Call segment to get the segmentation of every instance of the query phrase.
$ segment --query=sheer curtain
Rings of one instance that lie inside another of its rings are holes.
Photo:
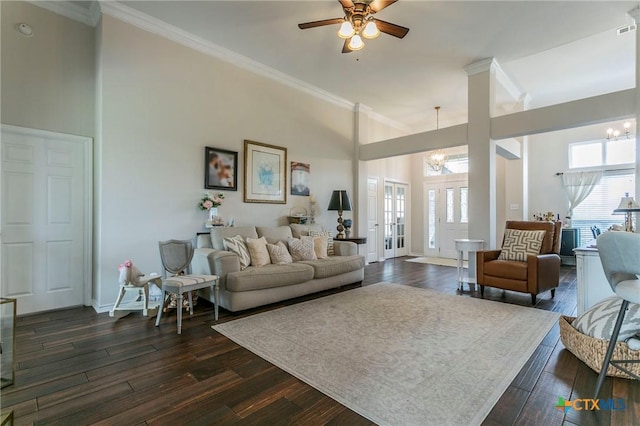
[[[573,217],[573,209],[579,205],[592,191],[594,188],[601,180],[603,173],[602,171],[584,171],[580,172],[564,172],[562,176],[563,184],[564,187],[570,202],[569,213],[569,217]]]

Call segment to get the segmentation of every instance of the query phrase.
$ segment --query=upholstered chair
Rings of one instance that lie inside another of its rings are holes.
[[[476,255],[477,265],[477,282],[480,286],[481,295],[484,295],[484,287],[487,286],[531,294],[531,303],[535,305],[537,295],[548,290],[552,291],[550,296],[555,297],[555,290],[559,283],[560,268],[561,222],[523,221],[507,221],[505,231],[505,239],[502,250],[478,251]],[[518,260],[509,260],[500,255],[506,247],[507,236],[518,234],[509,232],[508,230],[533,231],[545,231],[538,233],[533,233],[538,237],[543,234],[538,253],[533,254],[525,254]]]
[[[613,329],[612,334],[596,385],[594,399],[598,399],[607,371],[610,365],[628,374],[636,380],[640,380],[639,376],[628,369],[628,364],[640,363],[638,359],[612,359],[620,330],[624,320],[626,311],[630,303],[640,304],[640,255],[640,234],[628,232],[607,232],[597,236],[597,246],[605,275],[612,289],[618,297],[623,300]]]

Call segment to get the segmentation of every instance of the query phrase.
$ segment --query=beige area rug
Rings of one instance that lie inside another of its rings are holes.
[[[557,313],[467,297],[441,294],[435,291],[387,283],[379,283],[218,325],[212,327],[232,340],[374,422],[384,425],[465,425],[480,424],[558,318]]]
[[[453,259],[432,257],[416,257],[405,261],[409,262],[438,265],[439,266],[444,266],[457,267],[457,260]],[[468,261],[463,261],[463,268],[468,268]]]

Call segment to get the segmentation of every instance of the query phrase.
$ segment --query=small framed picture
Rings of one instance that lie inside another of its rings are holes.
[[[297,162],[291,162],[291,195],[306,196],[310,196],[310,164],[308,164]]]
[[[234,151],[225,150],[211,147],[205,147],[205,189],[212,189],[237,191],[237,169],[238,153]]]
[[[287,160],[287,148],[245,140],[244,147],[245,176],[244,185],[244,202],[249,203],[265,203],[286,204]]]

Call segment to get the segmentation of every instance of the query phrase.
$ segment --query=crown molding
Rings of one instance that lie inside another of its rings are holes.
[[[36,1],[30,0],[29,3],[66,17],[73,20],[83,23],[90,26],[95,27],[100,17],[100,12],[97,1],[93,1],[88,9],[66,0],[54,1]]]
[[[468,76],[471,76],[483,72],[491,70],[493,66],[497,64],[492,56],[491,58],[483,59],[468,65],[464,68]]]
[[[237,66],[241,68],[270,79],[346,109],[353,110],[355,103],[291,76],[275,69],[192,34],[158,19],[114,1],[100,1],[102,13],[152,33]]]

